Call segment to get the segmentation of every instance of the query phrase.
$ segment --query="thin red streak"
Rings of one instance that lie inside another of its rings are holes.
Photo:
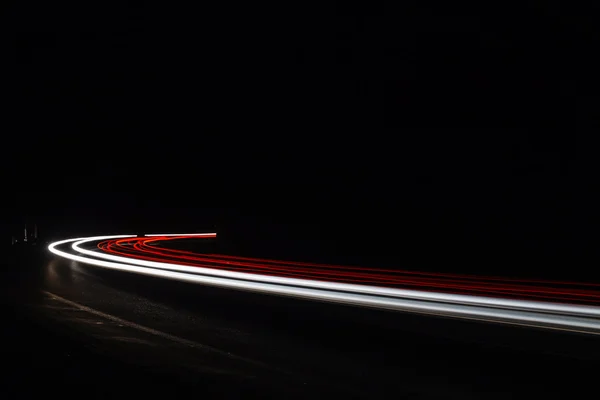
[[[528,283],[536,283],[548,285],[562,285],[577,286],[600,287],[600,284],[585,283],[562,281],[545,280],[523,279],[519,279],[499,277],[482,277],[456,274],[420,272],[396,270],[376,269],[335,265],[316,264],[312,263],[283,261],[255,258],[214,254],[205,254],[205,256],[227,260],[247,260],[251,262],[259,262],[265,264],[274,264],[290,266],[307,266],[313,268],[328,269],[351,270],[374,272],[382,272],[386,274],[396,274],[422,276],[429,276],[446,279],[471,280],[489,282],[497,281],[498,282],[515,282],[519,284]],[[141,244],[155,249],[170,253],[175,255],[182,254],[196,255],[197,253],[181,250],[170,249],[154,245],[146,245],[146,243],[163,241],[162,239],[156,238],[143,240]],[[168,240],[177,239],[169,236]]]
[[[98,244],[98,248],[107,252],[124,256],[160,262],[175,262],[184,265],[278,276],[325,280],[341,282],[368,284],[391,287],[404,287],[442,290],[447,292],[462,293],[480,293],[502,295],[509,297],[522,297],[551,299],[557,301],[582,301],[596,303],[600,293],[588,290],[542,287],[522,284],[533,282],[507,279],[497,280],[470,276],[467,281],[458,279],[462,275],[446,274],[417,274],[404,271],[376,270],[354,267],[333,266],[305,263],[287,262],[249,258],[218,255],[199,254],[192,252],[171,249],[147,244],[193,237],[183,236],[176,237],[132,238],[104,241]],[[500,286],[501,281],[514,283]]]

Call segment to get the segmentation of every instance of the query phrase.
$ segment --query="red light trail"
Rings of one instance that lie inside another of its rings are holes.
[[[506,278],[420,272],[320,264],[211,254],[205,254],[165,247],[171,241],[198,237],[182,235],[183,236],[162,236],[113,239],[102,241],[96,247],[109,254],[157,262],[175,262],[183,265],[276,276],[378,286],[394,288],[404,288],[462,294],[472,294],[501,297],[535,299],[549,301],[596,305],[600,304],[600,285],[583,283],[539,280],[521,280]]]
[[[61,257],[98,267],[202,285],[207,285],[351,305],[508,324],[596,334],[600,334],[600,284],[477,276],[441,273],[422,272],[310,263],[203,253],[177,249],[170,245],[182,239],[216,238],[216,234],[170,234],[135,237],[131,235],[103,236],[62,240],[49,245],[49,251]]]

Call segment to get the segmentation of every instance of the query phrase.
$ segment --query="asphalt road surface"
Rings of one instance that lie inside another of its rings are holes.
[[[122,398],[132,396],[234,398],[459,398],[463,399],[546,398],[575,398],[594,393],[600,350],[598,336],[544,330],[362,308],[202,286],[92,267],[51,255],[41,248],[7,252],[3,262],[1,303],[4,319],[2,353],[5,366],[2,389],[6,394],[24,396],[37,393],[65,397]]]

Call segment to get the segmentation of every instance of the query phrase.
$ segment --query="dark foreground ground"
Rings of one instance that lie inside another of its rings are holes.
[[[555,332],[379,311],[210,288],[97,269],[53,257],[38,249],[5,253],[1,272],[2,350],[3,370],[0,393],[4,397],[39,395],[67,398],[193,397],[216,398],[480,398],[576,398],[594,392],[600,357],[600,338],[564,332]]]

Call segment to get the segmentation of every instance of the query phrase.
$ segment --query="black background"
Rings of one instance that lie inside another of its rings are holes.
[[[594,279],[598,255],[598,208],[596,114],[598,107],[595,54],[599,41],[595,9],[574,9],[558,2],[522,2],[518,6],[392,2],[363,5],[325,3],[288,5],[259,4],[181,8],[159,4],[40,4],[21,2],[3,7],[3,107],[1,152],[3,190],[2,215],[6,240],[25,219],[39,221],[40,231],[49,237],[129,231],[218,230],[223,251],[422,269]]]

